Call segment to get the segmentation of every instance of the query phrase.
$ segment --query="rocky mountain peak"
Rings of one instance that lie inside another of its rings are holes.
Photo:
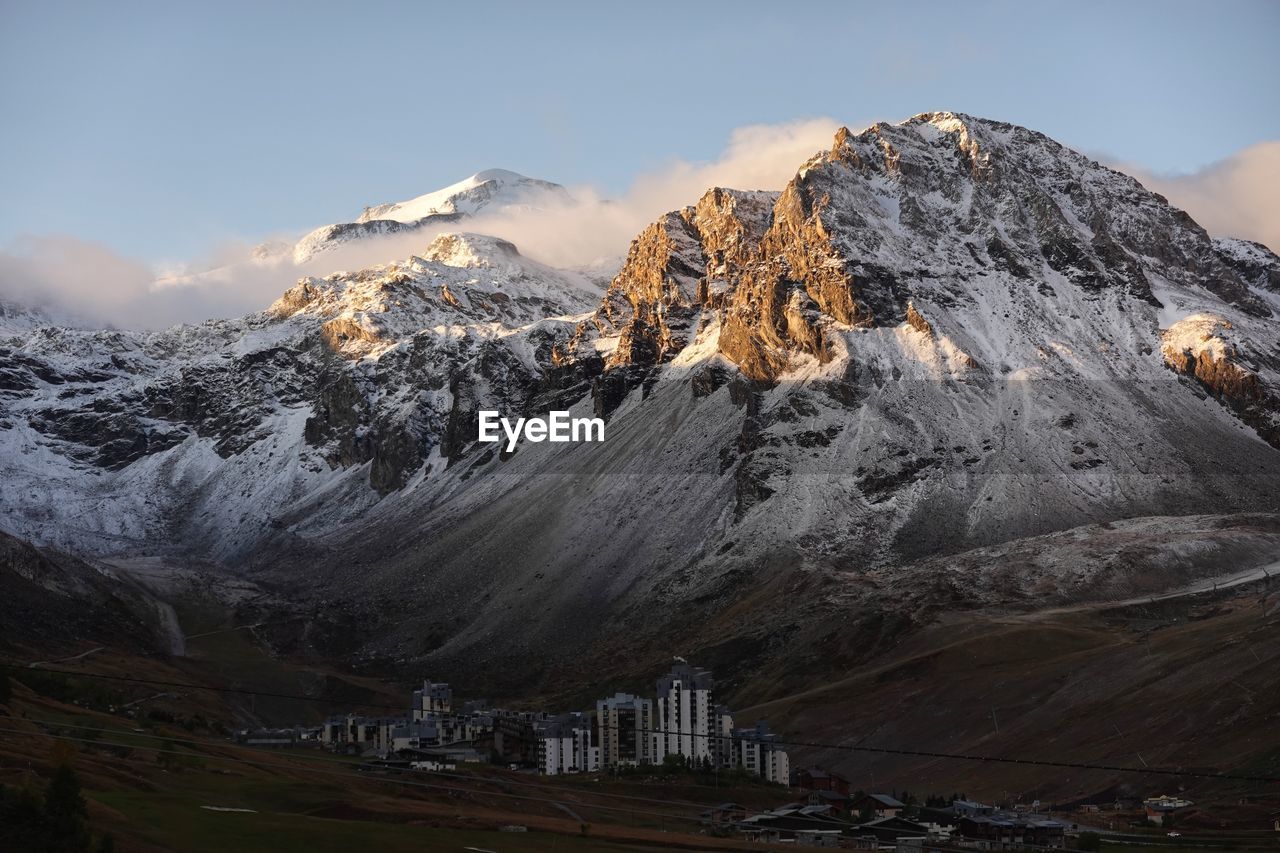
[[[895,326],[916,318],[1015,299],[1026,312],[1042,315],[1063,287],[1093,302],[1135,301],[1155,308],[1162,304],[1152,289],[1164,281],[1208,291],[1252,316],[1267,317],[1272,310],[1247,285],[1271,278],[1264,255],[1214,242],[1184,214],[1133,180],[1026,128],[955,113],[924,113],[899,124],[879,123],[859,133],[839,128],[829,150],[812,157],[748,229],[734,222],[732,206],[710,193],[696,208],[670,213],[639,237],[601,312],[610,328],[627,328],[611,363],[618,366],[670,351],[671,309],[704,305],[694,294],[715,291],[726,296],[719,350],[755,380],[776,380],[802,355],[826,363],[853,329]],[[961,362],[974,365],[999,361],[989,344],[958,328],[952,341],[966,353]],[[723,225],[737,242],[725,257]]]
[[[514,243],[493,236],[465,233],[447,233],[438,235],[427,248],[422,257],[427,260],[458,268],[491,268],[497,265],[519,262],[520,254]]]
[[[493,322],[515,327],[546,318],[576,314],[586,310],[597,293],[576,276],[546,267],[522,256],[514,244],[492,236],[462,233],[438,234],[420,256],[359,271],[304,278],[268,308],[267,315],[279,319],[304,316],[323,318],[322,337],[333,351],[353,359],[376,354],[433,325],[462,325]]]
[[[614,365],[659,363],[679,351],[688,340],[689,324],[698,308],[727,303],[742,265],[748,261],[767,227],[778,193],[712,188],[694,205],[671,213],[647,228],[633,241],[621,270],[613,279],[597,316],[605,332],[621,336],[609,363]]]

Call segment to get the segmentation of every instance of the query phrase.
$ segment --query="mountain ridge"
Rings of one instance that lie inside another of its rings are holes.
[[[418,231],[431,227],[445,227],[468,219],[483,211],[498,213],[515,209],[537,209],[541,206],[571,204],[574,200],[565,188],[552,182],[530,178],[505,169],[487,169],[454,184],[405,201],[385,203],[366,207],[354,221],[321,226],[301,238],[292,248],[292,258],[296,264],[305,264],[321,254],[353,241]]]
[[[457,669],[544,651],[550,668],[568,652],[555,638],[577,636],[576,654],[603,654],[621,633],[647,644],[673,626],[697,639],[680,605],[747,616],[723,641],[786,647],[807,607],[834,618],[844,593],[873,577],[898,577],[924,559],[1130,518],[1276,513],[1280,458],[1276,446],[1280,259],[1256,244],[1212,239],[1186,215],[1137,183],[1028,129],[945,112],[853,133],[844,128],[780,193],[717,189],[641,231],[603,296],[576,277],[531,263],[492,238],[461,235],[404,262],[301,282],[265,314],[146,335],[36,330],[3,343],[4,522],[15,535],[96,556],[132,549],[176,555],[192,549],[290,587],[360,626],[341,653]],[[501,454],[474,441],[480,408],[515,416],[559,408],[608,418],[608,440],[599,446],[526,445]],[[773,610],[757,591],[793,589],[786,609]]]

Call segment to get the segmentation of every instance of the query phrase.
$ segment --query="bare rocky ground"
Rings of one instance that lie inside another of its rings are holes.
[[[1098,604],[1016,615],[993,608],[954,614],[908,636],[840,679],[749,708],[810,742],[1127,767],[1131,772],[948,760],[823,749],[803,749],[801,758],[836,767],[853,778],[890,780],[901,789],[983,791],[986,797],[1059,803],[1177,791],[1208,804],[1253,803],[1257,825],[1277,800],[1274,783],[1195,778],[1191,773],[1228,773],[1276,779],[1280,774],[1280,702],[1274,689],[1280,655],[1280,584],[1271,580],[1144,603]],[[1185,776],[1144,774],[1145,767],[1186,771]]]

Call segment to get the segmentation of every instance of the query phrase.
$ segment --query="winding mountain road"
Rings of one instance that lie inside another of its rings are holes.
[[[1266,565],[1230,574],[1200,580],[1193,583],[1157,594],[1139,596],[1113,601],[1094,601],[1045,609],[1010,617],[1019,620],[1037,620],[1067,613],[1108,609],[1157,603],[1207,593],[1217,592],[1261,580],[1273,578],[1280,579],[1280,559]]]
[[[58,664],[81,660],[105,649],[105,646],[100,646],[75,655],[59,659],[33,662],[27,665],[30,668],[38,668],[41,666],[51,664]]]

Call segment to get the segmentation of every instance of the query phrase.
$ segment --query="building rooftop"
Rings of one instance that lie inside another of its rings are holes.
[[[843,802],[848,800],[849,796],[838,791],[820,790],[810,792],[810,796],[815,796],[821,799]]]
[[[887,794],[879,793],[871,793],[864,796],[875,801],[881,805],[888,808],[902,808],[906,805],[897,799]]]
[[[710,670],[692,666],[681,658],[676,658],[676,662],[668,673],[657,680],[657,691],[660,696],[667,694],[678,681],[686,689],[711,690],[715,683]]]

